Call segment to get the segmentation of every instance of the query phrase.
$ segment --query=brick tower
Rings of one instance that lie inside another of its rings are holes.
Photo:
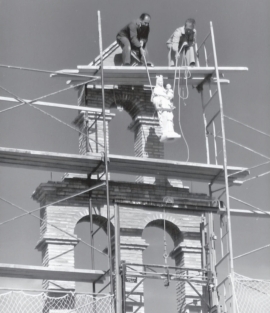
[[[158,167],[154,176],[138,176],[130,167],[130,175],[136,176],[135,183],[110,181],[110,210],[113,217],[115,205],[119,207],[120,219],[120,260],[129,263],[143,264],[143,252],[149,245],[142,237],[143,230],[149,226],[162,227],[165,221],[166,229],[174,243],[174,248],[170,255],[175,261],[175,266],[183,268],[201,269],[202,265],[201,226],[202,214],[210,210],[215,211],[218,207],[213,207],[207,195],[190,193],[188,188],[183,186],[181,180],[171,179],[164,174],[160,175]],[[151,91],[141,86],[118,85],[105,87],[107,144],[109,148],[109,123],[115,115],[109,112],[111,108],[122,108],[130,115],[132,121],[128,129],[134,133],[134,156],[146,159],[164,159],[164,144],[160,142],[161,131],[154,107],[150,101]],[[46,221],[52,221],[73,235],[76,224],[82,219],[88,216],[89,194],[84,194],[61,203],[61,206],[53,205],[41,211],[44,221],[41,225],[40,240],[36,248],[42,252],[43,266],[61,267],[64,263],[66,268],[74,269],[74,248],[78,242],[76,235],[72,238],[50,227]],[[82,86],[78,93],[78,105],[92,108],[91,112],[81,111],[73,123],[80,130],[79,141],[79,154],[84,155],[93,155],[102,156],[104,149],[102,110],[102,94],[100,86]],[[40,185],[32,196],[42,206],[86,189],[90,185],[94,185],[100,177],[94,171],[85,175],[66,175],[62,182],[50,182]],[[178,281],[175,293],[179,313],[186,312],[204,312],[202,300],[195,291],[184,281]],[[126,299],[126,311],[144,313],[144,286],[138,278],[137,282],[125,281],[125,294],[129,293],[135,288],[137,289]],[[101,227],[107,219],[106,196],[105,188],[91,191],[92,204],[94,209],[93,222]],[[75,290],[75,282],[45,281],[45,287],[52,290],[60,288]],[[205,292],[202,287],[197,287],[202,296]],[[114,231],[115,222],[112,218],[112,234]],[[162,214],[166,209],[166,217]]]

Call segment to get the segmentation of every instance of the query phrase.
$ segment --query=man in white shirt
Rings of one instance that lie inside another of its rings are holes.
[[[195,45],[196,37],[195,20],[191,18],[186,20],[185,25],[176,29],[167,42],[167,46],[169,50],[168,61],[169,59],[169,66],[173,66],[176,65],[176,59],[180,57],[180,53],[183,54],[184,61],[184,65],[190,66],[194,66],[196,62],[195,51],[194,47]],[[182,65],[178,63],[178,66]]]

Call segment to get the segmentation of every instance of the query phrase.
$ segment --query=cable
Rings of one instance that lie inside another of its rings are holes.
[[[54,71],[44,70],[32,68],[23,67],[13,66],[8,65],[0,64],[0,68],[17,69],[26,71],[30,71],[44,73],[54,74],[61,75],[66,75],[78,77],[83,77],[88,78],[93,77],[93,78],[98,76],[89,75],[85,75],[73,73],[66,73],[59,71]],[[100,78],[99,76],[98,78]]]
[[[270,171],[265,172],[263,173],[250,178],[243,181],[242,182],[244,183],[248,181],[250,181],[256,178],[258,178],[264,176],[268,174],[270,174]]]
[[[253,130],[258,132],[266,136],[270,137],[270,135],[257,129],[250,126],[244,123],[230,117],[226,115],[223,116],[226,117],[226,118],[231,120],[237,123],[241,124],[241,125]]]
[[[81,83],[74,85],[72,85],[66,88],[58,90],[58,91],[42,96],[34,99],[28,102],[23,101],[23,103],[19,104],[4,110],[0,111],[0,113],[2,113],[9,110],[13,109],[26,104],[30,104],[43,99],[50,96],[55,95],[61,92],[65,91],[81,86],[89,83],[90,82],[97,80],[98,79],[91,79],[91,80]],[[2,90],[6,91],[10,94],[11,93],[4,88],[5,87],[0,87]],[[21,102],[21,101],[17,100],[19,99],[14,98],[18,101]]]
[[[32,104],[30,103],[38,100],[36,99],[35,99],[29,102],[27,102],[22,99],[21,99],[11,92],[5,88],[1,86],[0,85],[0,89],[1,89],[12,95],[12,97],[21,103],[20,107],[22,105],[28,104],[31,108],[32,107],[46,115],[54,119],[68,127],[74,130],[79,133],[85,137],[88,137],[88,139],[94,142],[104,148],[104,146],[98,142],[91,138],[87,135],[79,130],[68,124],[51,114],[39,108]],[[80,85],[87,83],[89,82],[83,82],[85,83],[81,83]],[[47,96],[44,96],[40,98],[43,98]],[[62,89],[61,91],[63,91]],[[57,91],[56,93],[58,93]],[[18,107],[17,105],[16,107]]]
[[[224,139],[227,141],[235,144],[250,151],[263,157],[268,159],[269,161],[270,159],[270,157],[266,156],[265,155],[258,152],[250,148],[240,144],[229,139]],[[222,139],[224,138],[220,136],[219,136],[215,136]]]
[[[57,255],[50,258],[49,258],[47,262],[48,262],[55,259],[59,258],[61,256],[65,255],[70,252],[73,251],[74,251],[74,247],[70,249]]]
[[[248,206],[264,213],[265,214],[270,216],[270,213],[269,213],[266,211],[260,209],[248,203],[236,198],[232,196],[229,196],[230,198],[239,202]]]
[[[248,168],[246,168],[240,171],[235,172],[227,176],[229,177],[245,171],[248,170],[249,170],[262,166],[270,163],[270,161],[269,161],[262,163],[258,165]]]
[[[73,195],[59,200],[54,202],[50,203],[49,204],[33,210],[23,214],[15,217],[11,219],[5,221],[1,223],[0,222],[0,226],[1,226],[17,219],[33,213],[37,211],[39,211],[48,207],[70,199],[87,192],[94,189],[92,187],[86,190]],[[100,187],[105,184],[105,183],[101,185],[98,186]]]
[[[100,253],[106,256],[108,256],[105,253],[98,249],[92,246],[86,242],[81,239],[77,238],[76,236],[71,234],[64,230],[50,223],[44,219],[38,217],[30,213],[26,210],[20,207],[5,199],[1,197],[0,196],[0,200],[7,203],[16,208],[29,214],[35,218],[41,221],[42,222],[46,222],[48,225],[53,227],[69,236],[77,240],[78,240],[83,243],[89,247],[94,249]]]
[[[238,256],[233,258],[234,260],[250,254],[266,248],[269,247],[270,247],[270,244],[267,245],[262,247],[251,251]]]

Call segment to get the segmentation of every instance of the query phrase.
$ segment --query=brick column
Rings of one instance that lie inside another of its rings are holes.
[[[129,127],[130,130],[134,132],[134,152],[136,157],[151,158],[164,159],[164,144],[160,142],[161,130],[157,118],[150,117],[144,116],[136,116],[134,120]],[[156,179],[155,177],[139,176],[141,177],[137,177],[136,182],[154,184]]]
[[[42,266],[49,267],[59,268],[67,270],[73,270],[75,266],[74,261],[74,249],[78,242],[75,235],[72,237],[52,226],[54,225],[69,233],[74,234],[74,217],[77,213],[76,208],[71,208],[56,206],[48,206],[47,208],[41,210],[41,217],[43,220],[41,223],[40,240],[35,248],[42,252]],[[58,289],[75,290],[75,282],[71,281],[43,281],[43,286],[45,289],[56,290]]]
[[[103,121],[102,110],[93,108],[93,112],[81,112],[78,116],[74,121],[73,124],[77,126],[81,133],[79,135],[79,153],[83,155],[87,154],[104,152],[104,142],[103,125]],[[108,110],[105,111],[106,121],[106,133],[107,147],[109,152],[109,132],[108,125],[109,123],[115,115]],[[89,137],[89,143],[87,137],[87,133]]]
[[[185,240],[171,252],[170,256],[175,259],[176,266],[187,268],[194,268],[201,269],[201,244],[199,234],[190,233],[186,232],[188,233],[183,233]],[[199,313],[203,312],[203,305],[200,298],[196,292],[192,288],[188,283],[184,282],[178,282],[176,287],[177,305],[177,313]],[[203,292],[203,288],[197,285],[193,285],[202,296]],[[198,272],[194,271],[195,272],[189,271],[189,275],[193,276],[198,274]]]
[[[134,263],[143,264],[143,252],[148,246],[148,245],[143,238],[133,235],[127,234],[129,235],[120,235],[120,249],[121,261],[125,261],[127,263]],[[126,306],[127,312],[133,312],[135,311],[139,313],[145,313],[144,306],[144,283],[141,283],[134,291],[126,300]],[[138,277],[136,283],[130,282],[125,282],[126,290],[126,295],[142,280]],[[138,306],[133,300],[139,302],[142,306],[138,310]],[[143,266],[142,268],[136,267],[136,270],[143,270]]]

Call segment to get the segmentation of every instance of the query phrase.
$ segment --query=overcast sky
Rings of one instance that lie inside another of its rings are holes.
[[[183,25],[186,18],[191,17],[195,18],[199,45],[209,32],[209,22],[213,20],[219,66],[248,66],[249,72],[228,74],[231,84],[222,88],[225,114],[270,134],[269,77],[270,64],[269,1],[235,0],[222,1],[210,0],[166,0],[112,0],[0,0],[0,64],[37,68],[49,70],[74,69],[78,65],[88,65],[98,54],[98,39],[97,10],[101,10],[104,48],[113,42],[119,29],[144,12],[149,12],[152,17],[148,47],[151,61],[156,65],[163,66],[167,64],[166,41],[176,28]],[[73,153],[78,153],[78,134],[74,131],[33,109],[26,106],[0,114],[0,146],[4,147]],[[33,218],[27,217],[0,227],[0,262],[39,265],[41,261],[41,254],[34,249],[39,236],[39,222]],[[0,196],[31,211],[39,205],[31,199],[31,194],[40,183],[50,180],[52,173],[46,172],[0,167]],[[65,87],[65,81],[51,79],[48,74],[33,73],[0,68],[0,84],[21,97],[32,99]],[[181,107],[181,125],[190,149],[190,162],[206,163],[200,94],[190,88],[190,96]],[[233,217],[232,221],[234,256],[269,244],[270,232],[269,219]],[[125,112],[117,112],[116,116],[110,125],[110,152],[127,155],[133,155],[133,134],[126,129],[131,120]],[[230,190],[232,195],[264,210],[269,210],[269,175],[246,183],[241,187],[234,187]],[[226,119],[226,133],[227,137],[270,157],[269,137],[256,133]],[[255,278],[270,278],[269,260],[270,252],[269,248],[235,261],[235,268],[238,273]],[[248,167],[265,162],[267,159],[227,142],[229,165]],[[145,260],[162,262],[163,247],[154,238],[158,238],[162,244],[162,232],[153,228],[145,230],[144,235],[151,244],[145,253]],[[182,139],[172,144],[166,144],[166,158],[182,161],[186,160],[186,147]],[[76,104],[76,91],[68,91],[46,100],[54,102]],[[0,223],[19,214],[21,212],[0,201]],[[53,109],[45,109],[70,124],[76,116],[76,111]],[[0,279],[1,285],[29,287],[35,284],[19,280],[15,282],[7,279]],[[195,191],[207,191],[207,186],[187,183]],[[268,171],[269,165],[251,171],[251,176]],[[77,232],[81,237],[88,235],[86,226],[78,226]],[[151,308],[152,290],[148,286],[149,296],[146,300],[148,308]],[[232,200],[231,208],[247,208]],[[9,107],[11,103],[0,102],[0,110]],[[53,173],[53,179],[60,179],[61,175]],[[78,267],[87,266],[82,262],[78,261]],[[10,96],[1,91],[0,96]],[[180,129],[175,118],[176,130]],[[168,296],[172,297],[172,292],[167,290]],[[174,102],[178,111],[178,101]],[[209,113],[216,112],[212,108]]]

